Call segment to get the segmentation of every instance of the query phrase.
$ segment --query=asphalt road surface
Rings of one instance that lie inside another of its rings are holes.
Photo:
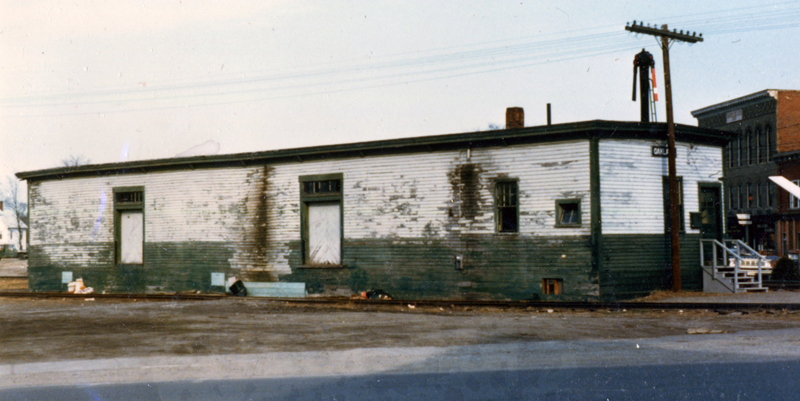
[[[298,305],[254,300],[229,299],[212,301],[167,302],[73,299],[0,299],[0,400],[142,400],[399,399],[445,399],[708,400],[800,400],[800,314],[783,311],[717,312],[710,310],[684,311],[636,311],[502,310],[494,308],[380,306],[349,305],[335,306]]]
[[[800,329],[781,329],[707,335],[686,335],[631,339],[523,342],[445,347],[389,347],[236,355],[125,358],[6,365],[0,376],[11,387],[0,390],[1,400],[251,400],[306,399],[321,400],[392,399],[459,400],[482,399],[654,400],[797,400],[800,392]]]
[[[20,388],[0,391],[0,399],[12,401],[20,400],[61,400],[65,401],[104,400],[340,400],[617,400],[797,400],[800,389],[797,378],[800,371],[800,360],[774,362],[708,363],[612,367],[531,369],[444,373],[408,373],[329,377],[311,377],[159,382],[125,384]]]

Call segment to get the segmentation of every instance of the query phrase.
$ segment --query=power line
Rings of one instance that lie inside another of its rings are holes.
[[[310,64],[293,68],[288,72],[253,71],[243,74],[177,79],[161,82],[148,82],[149,88],[109,87],[73,93],[40,94],[0,99],[2,108],[73,106],[119,103],[125,104],[161,102],[172,100],[210,98],[222,98],[234,95],[262,93],[259,99],[284,98],[369,89],[410,83],[431,81],[545,64],[629,50],[638,46],[620,44],[626,34],[615,29],[619,24],[600,27],[550,33],[507,40],[500,40],[383,55],[372,59]],[[701,24],[707,36],[734,33],[798,27],[796,15],[800,13],[800,9],[794,1],[661,18],[673,20],[681,24]],[[294,93],[285,95],[279,92],[298,89],[311,89],[303,94]],[[226,100],[220,99],[203,104],[229,104]],[[174,105],[166,108],[182,107],[186,105]],[[569,55],[584,54],[578,58]]]

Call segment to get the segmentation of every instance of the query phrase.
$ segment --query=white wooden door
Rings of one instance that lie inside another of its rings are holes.
[[[333,203],[311,203],[308,207],[308,263],[311,265],[341,265],[341,236],[340,205],[338,201]]]
[[[143,213],[140,211],[120,212],[120,238],[121,242],[120,247],[120,259],[119,263],[124,264],[142,264],[143,260]]]

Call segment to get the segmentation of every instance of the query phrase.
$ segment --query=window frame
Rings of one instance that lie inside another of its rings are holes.
[[[776,192],[776,188],[775,184],[771,181],[767,181],[767,207],[770,208],[774,208],[775,202]]]
[[[517,234],[520,232],[519,217],[520,202],[519,179],[515,178],[508,178],[495,180],[494,187],[494,203],[495,225],[495,233],[500,234]],[[501,188],[507,185],[511,185],[516,192],[514,201],[514,205],[506,206],[501,206]],[[503,214],[501,209],[511,209],[513,208],[515,212],[515,225],[514,230],[503,230]]]
[[[145,200],[145,190],[144,186],[128,186],[124,187],[112,187],[112,198],[114,213],[114,264],[117,266],[143,266],[146,259],[145,244],[146,246],[146,216],[144,208]],[[132,212],[139,211],[142,215],[142,263],[120,263],[121,256],[122,238],[121,216],[123,212]],[[118,202],[117,198],[117,194],[122,193],[133,193],[136,192],[141,192],[141,199],[137,202]]]
[[[772,137],[771,134],[771,127],[769,124],[765,124],[764,129],[764,135],[766,139],[765,148],[765,162],[770,162],[771,154]]]
[[[559,199],[555,200],[555,228],[574,228],[582,226],[582,212],[581,208],[582,198],[569,198],[567,199]],[[563,210],[562,206],[567,204],[573,204],[577,206],[577,222],[571,223],[562,223]]]
[[[789,205],[789,209],[795,210],[796,209],[800,209],[800,198],[795,197],[794,195],[790,193]],[[800,180],[792,180],[792,182],[796,185],[800,185]]]
[[[320,174],[299,176],[298,181],[300,198],[301,238],[301,268],[315,268],[319,269],[330,268],[341,268],[345,267],[344,260],[344,223],[343,202],[344,196],[343,177],[343,173],[334,173],[330,174]],[[309,224],[308,209],[310,204],[317,203],[333,203],[338,201],[339,207],[339,258],[340,260],[338,265],[315,265],[310,263],[308,252]],[[309,193],[305,192],[305,184],[309,182],[335,181],[339,180],[339,192]]]

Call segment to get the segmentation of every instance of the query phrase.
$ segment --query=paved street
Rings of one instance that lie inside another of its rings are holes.
[[[0,399],[163,399],[354,399],[376,394],[383,399],[545,399],[757,399],[767,393],[775,400],[793,398],[800,357],[800,313],[773,311],[719,313],[711,310],[661,311],[588,311],[451,307],[415,307],[392,305],[308,305],[235,298],[207,301],[134,301],[103,299],[0,299]]]
[[[174,358],[154,357],[75,362],[37,363],[14,366],[12,374],[0,374],[25,386],[0,390],[2,400],[55,399],[68,400],[124,399],[129,400],[275,400],[283,399],[344,400],[371,398],[386,399],[459,399],[678,400],[795,400],[800,387],[796,379],[800,368],[800,332],[795,329],[773,331],[758,331],[696,337],[685,336],[605,341],[555,341],[451,347],[381,348],[328,351]]]

